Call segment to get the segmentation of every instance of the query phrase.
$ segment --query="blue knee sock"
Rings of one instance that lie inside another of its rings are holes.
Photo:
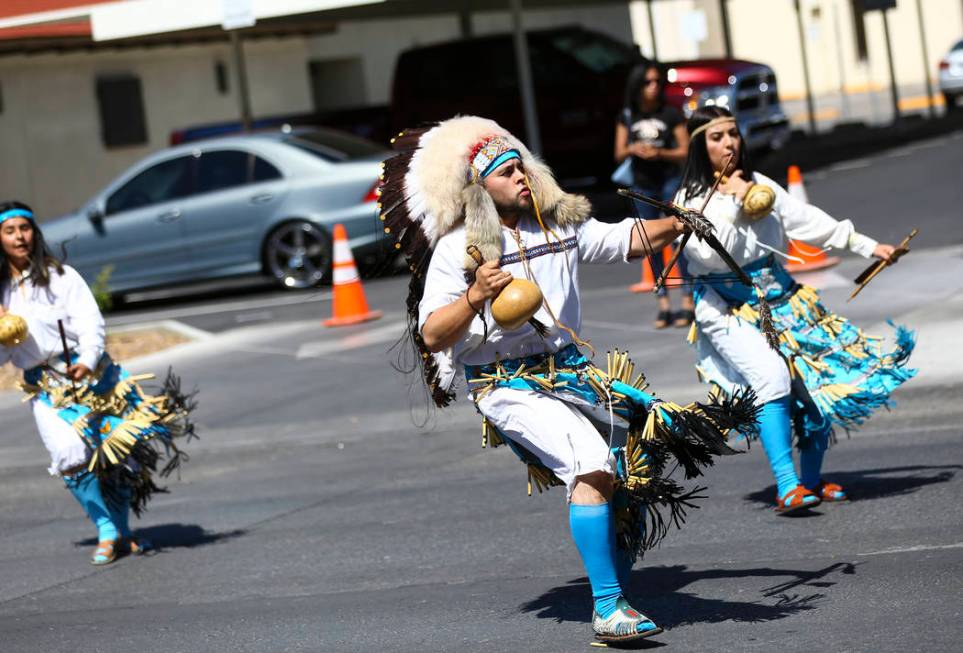
[[[617,599],[622,595],[616,568],[616,546],[610,505],[606,503],[595,505],[570,505],[570,529],[588,575],[596,610],[604,619],[615,611]]]
[[[831,425],[830,420],[824,416],[820,416],[822,423],[815,428],[809,430],[811,435],[809,446],[800,451],[800,474],[802,484],[809,489],[814,489],[821,482],[821,470],[824,454],[828,447]]]
[[[87,471],[72,475],[63,477],[66,486],[81,505],[98,530],[98,541],[115,540],[119,537],[118,529],[113,522],[108,508],[102,494],[99,480],[95,474]]]
[[[791,423],[790,416],[791,398],[787,396],[767,403],[763,405],[759,415],[760,437],[777,485],[777,493],[779,497],[783,497],[791,490],[800,484],[793,465],[791,443]]]

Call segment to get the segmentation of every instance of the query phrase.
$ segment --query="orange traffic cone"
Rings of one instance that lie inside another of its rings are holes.
[[[342,224],[336,224],[334,228],[333,297],[333,317],[323,322],[326,327],[351,325],[380,318],[383,312],[369,310],[362,284],[348,241],[346,231]]]
[[[840,257],[829,257],[820,249],[798,241],[790,240],[788,246],[788,255],[793,258],[788,261],[786,268],[791,272],[797,272],[819,270],[837,265],[840,261]],[[799,167],[795,165],[790,165],[787,172],[787,192],[793,197],[808,204],[808,198]]]
[[[649,292],[653,290],[656,280],[650,262],[649,257],[645,257],[642,262],[642,276],[640,282],[630,286],[629,290],[634,293],[638,293]],[[663,266],[668,265],[673,255],[673,250],[671,246],[665,246],[662,251]],[[676,264],[669,273],[669,278],[678,277],[678,269]]]

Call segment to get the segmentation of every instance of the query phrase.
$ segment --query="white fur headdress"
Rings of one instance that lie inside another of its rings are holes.
[[[592,209],[586,197],[562,192],[548,167],[531,153],[520,141],[494,121],[474,116],[458,116],[424,130],[408,130],[395,139],[394,144],[402,153],[386,162],[382,195],[383,217],[389,229],[411,227],[404,222],[416,223],[424,233],[429,248],[433,248],[438,239],[464,221],[469,243],[478,246],[486,260],[495,260],[502,255],[501,223],[492,199],[472,171],[470,158],[480,143],[497,136],[509,141],[519,152],[530,183],[543,214],[561,225],[583,222],[589,215]],[[474,263],[467,257],[466,268],[473,269]]]
[[[425,379],[437,404],[445,406],[452,396],[440,385],[437,365],[425,346],[418,331],[417,309],[423,293],[423,279],[437,240],[464,221],[468,244],[477,245],[485,260],[497,260],[503,254],[501,223],[493,200],[472,170],[471,159],[479,146],[493,137],[502,137],[518,150],[533,193],[544,218],[563,226],[583,222],[591,214],[591,205],[585,197],[562,191],[548,166],[530,152],[520,141],[494,121],[474,116],[459,116],[440,123],[402,132],[393,141],[393,147],[400,152],[383,163],[380,205],[386,234],[395,238],[395,247],[405,254],[412,275],[408,297],[409,333],[420,354]],[[477,264],[466,253],[464,263],[466,271],[472,272]]]

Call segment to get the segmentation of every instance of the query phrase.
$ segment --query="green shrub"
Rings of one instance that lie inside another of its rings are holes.
[[[92,293],[102,314],[106,314],[113,308],[113,298],[109,286],[110,277],[114,269],[114,265],[107,265],[102,268],[91,286]]]

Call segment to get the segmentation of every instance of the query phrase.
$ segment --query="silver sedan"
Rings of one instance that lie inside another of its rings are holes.
[[[959,102],[963,97],[963,39],[954,45],[940,63],[939,74],[940,87],[945,99],[946,108],[948,112],[959,109]]]
[[[380,163],[388,154],[382,146],[331,129],[286,130],[213,139],[165,149],[134,165],[86,203],[80,211],[41,225],[50,244],[65,243],[68,262],[90,282],[106,267],[110,265],[109,288],[114,293],[216,278],[264,272],[284,287],[301,288],[316,285],[328,279],[331,267],[331,231],[336,222],[344,225],[356,258],[370,261],[387,249],[376,207]]]

